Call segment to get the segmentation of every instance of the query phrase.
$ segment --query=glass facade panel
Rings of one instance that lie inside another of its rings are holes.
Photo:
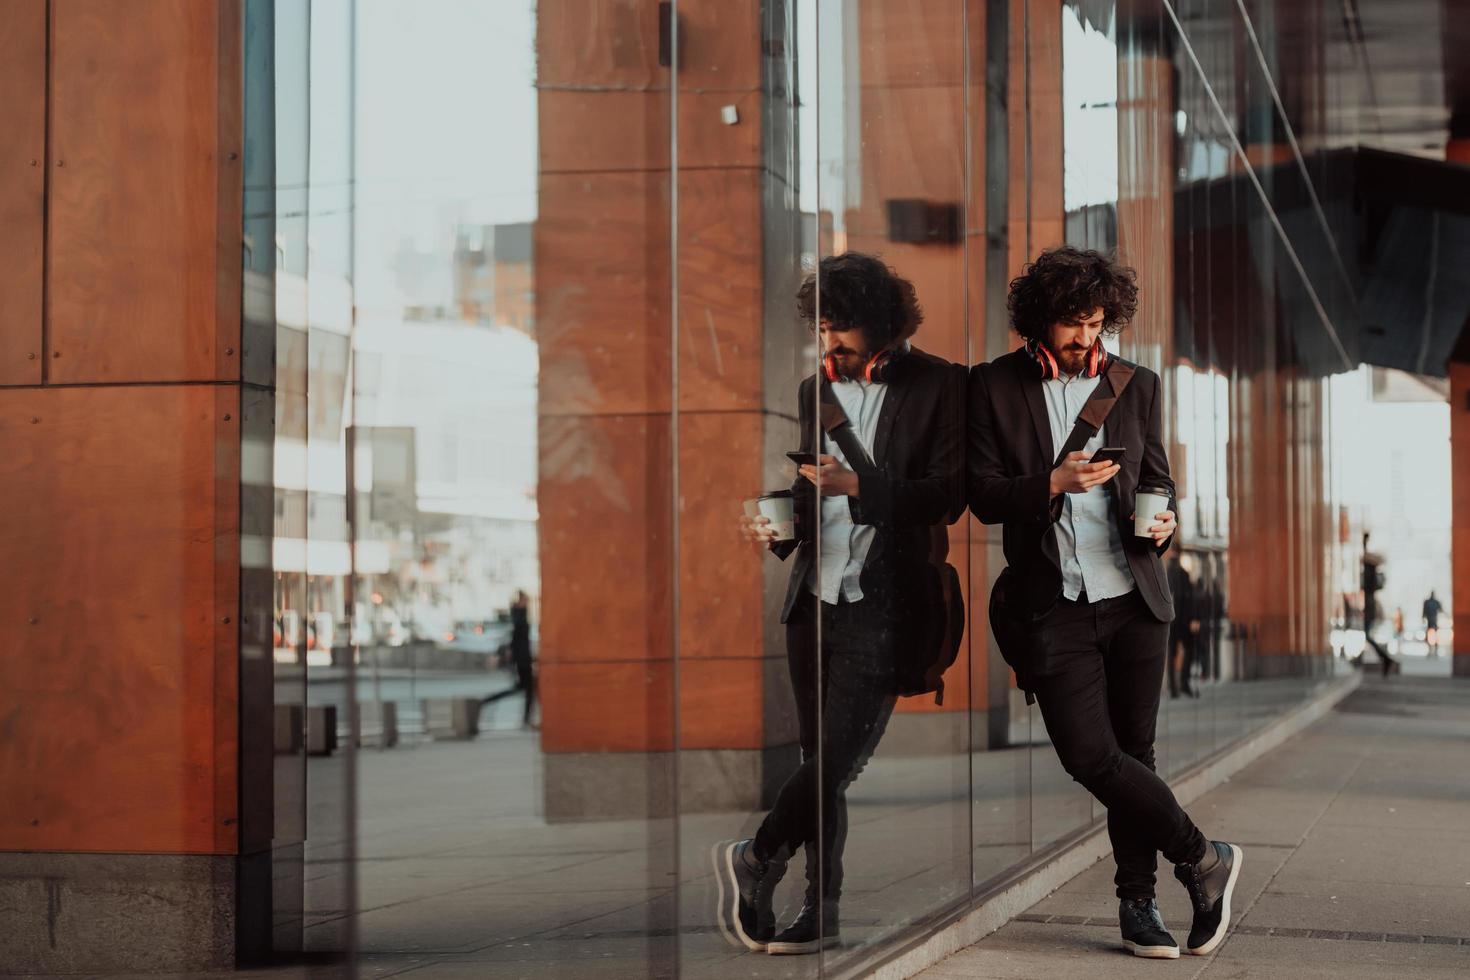
[[[798,311],[798,287],[833,261],[873,255],[913,287],[924,316],[911,347],[962,366],[1015,347],[1006,326],[1005,283],[1042,249],[1062,242],[1113,253],[1139,273],[1139,313],[1111,348],[1162,376],[1164,438],[1178,487],[1181,532],[1167,568],[1176,603],[1153,764],[1176,776],[1287,709],[1319,674],[1325,597],[1308,572],[1328,544],[1321,380],[1332,272],[1299,261],[1330,249],[1325,213],[1298,201],[1306,162],[1295,155],[1267,71],[1271,62],[1230,5],[1075,2],[1059,6],[794,2],[607,9],[607,18],[573,18],[555,2],[519,12],[448,3],[423,16],[365,0],[313,11],[307,280],[305,552],[321,559],[298,583],[278,564],[282,611],[301,603],[310,702],[337,705],[356,809],[343,872],[312,880],[306,906],[354,911],[306,930],[324,948],[490,951],[493,963],[608,957],[628,974],[723,976],[744,947],[712,922],[735,841],[778,841],[789,866],[772,903],[780,930],[809,905],[842,939],[816,960],[771,960],[757,972],[794,976],[864,963],[914,924],[974,899],[1027,857],[1094,827],[1105,811],[1067,774],[994,647],[984,601],[1004,562],[998,529],[952,514],[933,523],[936,567],[951,569],[968,615],[944,696],[868,697],[843,616],[864,614],[843,574],[854,524],[828,504],[806,510],[811,564],[751,540],[752,516],[804,489],[788,451],[836,446],[821,424],[822,324],[855,315],[838,283],[814,286],[807,323]],[[817,770],[815,795],[790,804],[805,767]],[[1292,542],[1278,561],[1263,561],[1268,540]],[[307,785],[336,786],[324,760]]]
[[[1026,93],[1029,52],[1025,31],[1027,11],[1024,4],[966,4],[966,102],[969,138],[965,254],[965,365],[1002,355],[1016,344],[1006,309],[1006,285],[1031,248],[1028,124],[1032,116]],[[965,657],[970,677],[971,896],[985,896],[1038,846],[1035,825],[1050,813],[1050,798],[1033,770],[1033,737],[1044,733],[1039,718],[1018,688],[990,629],[987,602],[993,584],[1005,566],[1000,525],[982,525],[971,513],[960,519],[968,541]],[[1054,201],[1058,183],[1052,180],[1049,198]]]
[[[967,192],[966,29],[969,12],[956,0],[918,6],[868,2],[818,4],[818,253],[821,261],[851,253],[876,257],[914,288],[922,318],[906,341],[913,350],[895,365],[875,423],[878,432],[869,451],[886,478],[917,481],[937,499],[927,506],[896,499],[887,518],[871,514],[884,500],[857,498],[863,519],[877,525],[866,560],[859,606],[899,605],[885,625],[900,686],[908,683],[906,660],[928,657],[928,633],[944,629],[945,606],[928,606],[925,589],[953,590],[949,604],[958,612],[969,547],[968,526],[962,522],[962,363],[967,353]],[[842,629],[840,604],[820,639],[828,689],[820,732],[836,778],[852,784],[836,798],[834,845],[822,858],[843,876],[840,907],[843,945],[823,958],[828,971],[864,957],[912,923],[965,900],[971,887],[969,664],[961,660],[946,673],[942,698],[904,685],[914,696],[895,698],[859,755],[849,751],[843,681],[863,669]],[[818,296],[818,315],[839,321],[852,313],[852,299],[835,279],[831,299]],[[832,385],[857,430],[872,391],[860,400],[841,391],[853,381]],[[918,562],[890,558],[915,541],[927,554]],[[843,570],[823,560],[823,589]],[[832,541],[824,508],[821,547]],[[939,359],[923,371],[915,366],[924,357]],[[824,900],[837,905],[836,890]]]

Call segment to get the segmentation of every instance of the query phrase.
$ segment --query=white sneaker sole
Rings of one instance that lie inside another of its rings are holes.
[[[1123,940],[1122,944],[1124,949],[1130,952],[1135,956],[1143,958],[1172,959],[1179,959],[1180,953],[1178,946],[1151,946],[1141,945],[1128,940]]]
[[[1214,951],[1223,940],[1229,929],[1231,912],[1231,901],[1243,861],[1243,850],[1238,846],[1230,844],[1233,855],[1233,863],[1222,899],[1222,908],[1220,922],[1212,938],[1199,947],[1191,947],[1188,951],[1191,955],[1204,956]]]
[[[821,949],[836,947],[840,944],[840,935],[828,935],[819,940],[801,943],[783,942],[774,941],[766,945],[766,952],[771,955],[797,955],[814,953]]]
[[[729,842],[721,841],[711,846],[711,858],[717,892],[717,907],[716,922],[725,941],[736,948],[743,945],[726,920],[725,911],[727,882],[723,858],[725,849],[730,846]]]
[[[765,952],[768,945],[750,937],[743,928],[739,919],[739,888],[734,869],[734,850],[739,841],[717,843],[711,851],[718,885],[717,920],[720,930],[727,942],[736,947],[742,946],[756,952]],[[728,916],[726,910],[727,898],[729,906]]]

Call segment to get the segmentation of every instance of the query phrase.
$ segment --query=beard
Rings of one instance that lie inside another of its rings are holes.
[[[861,374],[863,366],[869,357],[865,352],[854,351],[850,348],[840,347],[828,352],[833,355],[838,375],[843,378],[851,379]]]
[[[1065,348],[1057,354],[1062,367],[1070,374],[1079,374],[1085,369],[1088,351],[1081,348]]]

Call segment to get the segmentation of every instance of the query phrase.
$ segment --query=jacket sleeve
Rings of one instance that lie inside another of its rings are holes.
[[[815,486],[798,472],[790,487],[793,495],[793,508],[796,525],[796,536],[790,540],[775,542],[771,545],[771,552],[783,561],[796,551],[802,541],[812,536],[815,532],[816,521],[815,510]],[[811,402],[814,393],[813,382],[809,379],[799,385],[797,412],[799,434],[798,451],[813,452],[813,440]]]
[[[897,477],[878,467],[868,466],[859,469],[859,496],[850,500],[854,523],[898,528],[952,524],[963,511],[963,417],[964,367],[945,363],[935,370],[938,391],[921,474],[914,478]]]
[[[1002,458],[993,404],[989,392],[986,365],[978,365],[970,372],[968,398],[967,439],[967,503],[977,519],[986,524],[1013,522],[1051,522],[1054,518],[1050,489],[1050,470],[1017,476],[1008,473]]]
[[[1145,447],[1140,467],[1139,486],[1160,486],[1168,488],[1170,499],[1169,509],[1177,512],[1177,502],[1167,454],[1162,442],[1161,399],[1161,382],[1157,375],[1152,375],[1152,394],[1148,416]],[[1160,556],[1167,552],[1175,536],[1171,535],[1163,541],[1156,544],[1155,550]]]

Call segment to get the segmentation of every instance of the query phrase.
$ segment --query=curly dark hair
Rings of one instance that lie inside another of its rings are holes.
[[[795,295],[801,319],[814,327],[820,310],[820,318],[841,328],[859,327],[871,348],[880,349],[913,336],[924,317],[912,283],[898,275],[880,259],[857,251],[822,258],[817,273],[808,273]]]
[[[1045,340],[1047,328],[1057,323],[1077,323],[1098,307],[1104,311],[1103,335],[1116,336],[1132,318],[1137,308],[1136,272],[1102,253],[1064,245],[1044,250],[1009,286],[1008,306],[1011,326],[1027,341]]]

